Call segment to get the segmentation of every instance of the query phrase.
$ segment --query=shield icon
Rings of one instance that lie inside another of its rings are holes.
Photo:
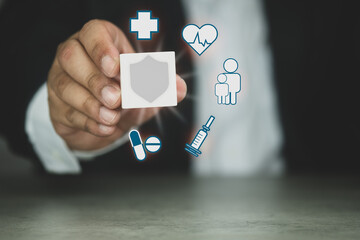
[[[169,86],[169,82],[168,63],[162,62],[156,60],[150,56],[146,56],[144,59],[137,63],[130,65],[130,84],[133,91],[139,96],[147,101],[151,103],[163,94],[167,90]]]

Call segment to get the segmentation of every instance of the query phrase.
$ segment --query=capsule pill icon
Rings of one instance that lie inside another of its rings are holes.
[[[144,160],[146,158],[146,154],[143,143],[142,142],[140,134],[137,130],[133,130],[129,132],[129,138],[136,158],[140,161]]]

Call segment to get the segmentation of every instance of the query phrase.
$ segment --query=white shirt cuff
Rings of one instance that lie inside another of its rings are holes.
[[[26,115],[25,126],[26,132],[32,145],[42,164],[47,172],[59,174],[77,174],[81,173],[81,167],[79,163],[78,158],[82,160],[89,160],[109,152],[122,145],[128,141],[127,133],[110,145],[101,149],[93,151],[71,151],[61,137],[54,130],[50,117],[48,103],[48,97],[46,83],[44,83],[36,93],[29,104]]]

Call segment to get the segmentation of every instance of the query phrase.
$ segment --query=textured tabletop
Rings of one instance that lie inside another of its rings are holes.
[[[43,177],[4,179],[0,179],[0,239],[126,239],[278,239],[360,239],[360,179],[353,178],[311,177],[287,177],[275,179],[261,178],[250,179],[232,178],[200,178],[175,176],[109,177],[96,176],[84,178],[47,178]]]

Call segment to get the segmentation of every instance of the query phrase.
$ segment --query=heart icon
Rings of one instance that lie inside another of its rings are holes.
[[[182,32],[182,36],[185,42],[200,56],[217,38],[218,34],[217,30],[214,26],[210,24],[206,24],[202,26],[199,28],[197,25],[193,24],[189,24],[184,27],[184,28]]]

